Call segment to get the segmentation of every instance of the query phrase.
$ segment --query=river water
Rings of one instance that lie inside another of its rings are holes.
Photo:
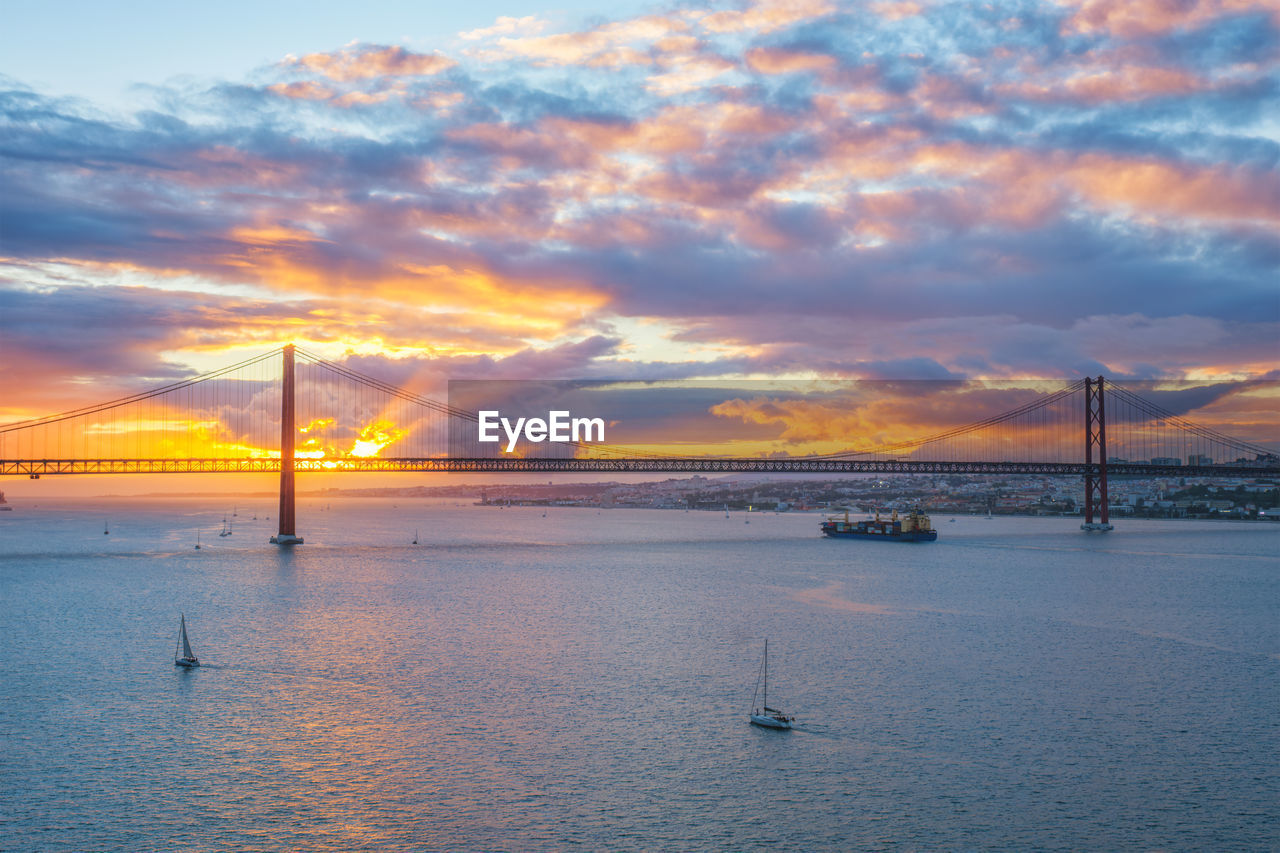
[[[929,545],[823,540],[816,515],[577,509],[498,508],[406,500],[300,501],[300,548],[270,547],[272,501],[207,499],[40,502],[0,517],[0,850],[425,850],[1280,849],[1280,527],[1246,523],[1122,521],[1111,534],[1082,534],[1075,519],[934,517],[941,539]],[[765,637],[770,647],[770,701],[799,717],[793,732],[764,731],[746,723]],[[172,665],[179,615],[184,612],[201,669],[186,672]],[[235,533],[218,537],[224,512]]]

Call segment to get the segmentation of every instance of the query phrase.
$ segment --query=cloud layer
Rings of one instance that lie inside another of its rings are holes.
[[[8,397],[0,421],[80,401],[86,380],[134,387],[243,348],[256,352],[289,340],[351,359],[367,371],[438,385],[450,377],[804,375],[887,378],[1130,376],[1257,377],[1276,367],[1280,314],[1280,14],[1273,4],[1223,0],[1182,3],[838,3],[825,0],[757,0],[731,6],[690,4],[560,32],[539,17],[507,18],[426,52],[399,45],[353,44],[282,61],[215,86],[158,88],[152,109],[123,117],[28,89],[11,77],[0,96],[0,361]]]

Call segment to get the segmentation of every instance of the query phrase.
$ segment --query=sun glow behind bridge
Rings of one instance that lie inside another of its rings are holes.
[[[408,431],[396,427],[388,421],[376,421],[363,428],[349,454],[355,457],[376,457],[380,455],[381,451],[405,436]]]
[[[335,427],[336,418],[318,418],[298,430],[299,436],[306,436],[297,445],[294,456],[299,459],[327,460],[335,462],[351,458],[376,458],[387,448],[407,435],[409,430],[398,427],[386,420],[376,420],[360,428],[349,449],[343,450],[333,443],[327,443],[324,432]]]

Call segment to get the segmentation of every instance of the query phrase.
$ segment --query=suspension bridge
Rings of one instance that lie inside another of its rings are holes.
[[[1067,382],[1028,382],[1004,392],[1017,406],[918,438],[884,442],[849,434],[847,449],[829,453],[737,455],[731,452],[671,452],[650,442],[534,444],[524,440],[514,452],[476,440],[477,413],[385,381],[289,345],[209,373],[95,405],[0,426],[0,476],[185,473],[271,473],[280,475],[279,544],[300,542],[295,530],[295,474],[308,472],[549,473],[1031,474],[1079,476],[1085,481],[1084,529],[1108,529],[1108,479],[1115,476],[1280,476],[1275,448],[1233,437],[1187,419],[1102,376]],[[932,388],[939,400],[952,399]]]

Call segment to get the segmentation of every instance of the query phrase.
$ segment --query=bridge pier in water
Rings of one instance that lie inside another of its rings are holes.
[[[283,347],[281,420],[280,473],[278,533],[269,540],[272,544],[283,545],[303,544],[303,539],[297,536],[295,530],[295,478],[294,463],[295,441],[295,389],[294,364],[295,348],[292,343]]]
[[[1084,384],[1085,398],[1084,402],[1085,416],[1085,519],[1081,526],[1081,530],[1106,532],[1114,528],[1109,522],[1109,507],[1104,389],[1104,379],[1101,375],[1095,380],[1085,377]],[[1096,447],[1098,455],[1096,467],[1092,456]],[[1098,510],[1099,520],[1095,522],[1095,506]]]

